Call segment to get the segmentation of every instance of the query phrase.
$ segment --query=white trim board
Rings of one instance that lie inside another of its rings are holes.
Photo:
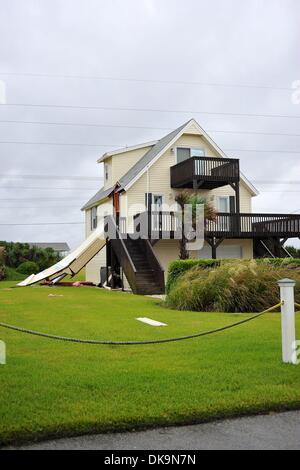
[[[140,317],[135,319],[137,320],[144,323],[148,324],[152,326],[159,327],[163,326],[167,326],[167,324],[154,320],[150,319],[146,317]]]

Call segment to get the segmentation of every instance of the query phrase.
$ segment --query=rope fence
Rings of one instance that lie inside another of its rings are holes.
[[[0,327],[7,329],[45,338],[67,342],[96,345],[112,345],[121,346],[140,345],[161,344],[174,342],[197,338],[206,336],[231,329],[235,327],[249,322],[265,314],[273,311],[283,305],[283,301],[270,308],[243,320],[241,320],[232,324],[211,330],[206,331],[184,336],[157,340],[133,341],[110,341],[86,339],[81,339],[49,334],[31,330],[0,322]]]

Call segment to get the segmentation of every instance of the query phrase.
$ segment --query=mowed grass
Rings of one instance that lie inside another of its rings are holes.
[[[101,346],[66,343],[32,336],[0,328],[0,338],[7,344],[7,364],[0,367],[0,444],[89,433],[131,429],[148,426],[198,422],[219,418],[261,412],[300,408],[300,366],[284,365],[281,361],[280,314],[272,313],[231,330],[198,339],[160,345],[136,346]],[[157,299],[91,288],[57,288],[37,287],[10,289],[11,282],[0,282],[0,321],[44,332],[74,337],[110,340],[136,340],[166,338],[207,330],[229,324],[247,316],[219,313],[180,312],[164,308]],[[145,316],[167,323],[167,327],[157,328],[135,321],[138,316]],[[64,297],[49,297],[49,294],[58,294]],[[297,324],[299,332],[300,320],[298,315]]]

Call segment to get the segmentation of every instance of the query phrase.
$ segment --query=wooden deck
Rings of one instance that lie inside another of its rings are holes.
[[[244,213],[238,214],[222,213],[218,213],[215,221],[205,221],[205,238],[242,239],[267,238],[271,237],[286,238],[300,237],[300,215],[284,214],[264,214]],[[150,214],[146,212],[139,214],[135,217],[137,230],[146,225],[150,239],[172,238],[181,239],[181,231],[180,214],[173,212],[168,212],[158,211]]]
[[[192,157],[171,167],[171,187],[175,188],[212,189],[230,184],[238,183],[240,179],[239,163],[239,159],[207,157]]]

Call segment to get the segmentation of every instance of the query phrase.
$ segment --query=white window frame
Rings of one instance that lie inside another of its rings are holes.
[[[184,149],[195,150],[203,151],[203,155],[205,158],[206,154],[206,149],[204,147],[194,146],[187,146],[181,145],[177,147],[176,146],[175,157],[175,164],[179,163],[178,162],[178,160],[177,153],[178,149]],[[191,155],[190,158],[192,158]]]
[[[165,202],[165,195],[161,193],[152,193],[152,210],[157,210],[155,209],[154,208],[155,204],[154,203],[154,197],[156,197],[157,196],[162,198],[162,202],[161,206],[163,207],[163,206]]]
[[[217,208],[218,212],[222,212],[220,210],[220,200],[222,199],[226,199],[227,201],[228,206],[228,210],[227,213],[230,213],[230,196],[217,196]]]

